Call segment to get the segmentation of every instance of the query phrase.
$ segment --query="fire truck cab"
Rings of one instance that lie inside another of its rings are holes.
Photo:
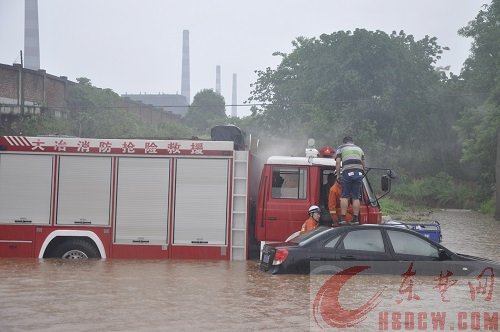
[[[311,155],[303,157],[283,157],[275,156],[269,157],[263,168],[257,201],[255,228],[256,239],[260,241],[283,241],[289,236],[300,229],[307,216],[306,210],[312,205],[319,205],[322,209],[321,222],[332,225],[332,221],[328,210],[328,196],[329,190],[328,179],[330,175],[336,178],[335,169],[335,159],[331,157],[327,158],[319,157],[318,152]],[[360,224],[370,223],[375,224],[381,223],[382,219],[381,210],[377,199],[373,193],[366,176],[363,180],[362,193],[360,203]],[[383,190],[389,191],[390,178],[384,177],[385,182]]]

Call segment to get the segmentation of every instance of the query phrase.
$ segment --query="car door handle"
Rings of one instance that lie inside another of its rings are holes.
[[[356,258],[354,256],[350,255],[343,255],[345,256],[340,256],[341,259],[350,260],[356,260]]]
[[[277,217],[266,217],[266,220],[277,220]]]

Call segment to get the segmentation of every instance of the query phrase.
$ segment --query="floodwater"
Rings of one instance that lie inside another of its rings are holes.
[[[291,275],[273,276],[258,271],[258,261],[241,262],[149,260],[113,260],[76,262],[55,260],[21,259],[0,259],[0,332],[21,331],[262,331],[400,331],[471,330],[491,328],[498,331],[498,315],[500,308],[500,285],[494,285],[494,278],[472,278],[452,277],[446,278],[413,276],[405,281],[402,276],[355,276],[341,288],[338,303],[332,307],[332,311],[352,310],[361,307],[381,291],[374,306],[354,323],[354,310],[343,316],[352,326],[341,329],[328,314],[322,316],[314,305],[319,290],[330,277],[323,275]],[[447,210],[433,213],[427,218],[440,221],[443,233],[443,244],[452,250],[500,261],[500,223],[474,212]],[[436,312],[441,313],[441,320],[434,320]],[[446,316],[446,322],[442,320],[443,312]]]

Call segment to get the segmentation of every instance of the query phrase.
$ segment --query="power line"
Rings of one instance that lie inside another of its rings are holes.
[[[296,102],[278,103],[253,103],[235,104],[213,105],[148,105],[144,104],[140,105],[120,106],[101,106],[95,107],[83,105],[61,106],[32,105],[41,108],[76,110],[77,109],[87,109],[91,108],[96,109],[146,109],[151,108],[155,109],[160,108],[189,108],[212,107],[230,107],[234,106],[239,107],[246,107],[259,106],[263,107],[276,106],[305,106],[318,105],[318,103],[312,102],[294,101]],[[339,104],[354,103],[372,101],[381,101],[376,95],[372,97],[354,99],[334,100],[329,100],[326,104]],[[489,92],[479,92],[475,93],[448,94],[440,96],[443,98],[472,97],[483,97],[489,95]],[[384,100],[399,101],[397,100],[415,99],[419,97],[411,96],[402,96],[400,97],[396,97],[384,98]],[[12,104],[0,103],[0,106],[5,107],[11,107],[20,106],[17,104]]]

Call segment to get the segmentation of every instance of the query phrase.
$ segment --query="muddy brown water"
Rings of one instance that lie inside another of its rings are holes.
[[[314,276],[292,275],[273,276],[258,272],[258,261],[232,262],[180,260],[113,260],[74,262],[57,260],[19,259],[0,258],[0,332],[21,331],[293,331],[397,331],[474,330],[478,327],[498,329],[498,314],[500,310],[500,285],[495,285],[493,277],[489,281],[495,287],[485,288],[485,278],[449,278],[447,286],[438,287],[439,278],[413,276],[411,293],[408,279],[404,284],[402,276],[355,276],[346,283],[339,293],[340,308],[349,310],[359,308],[382,289],[377,305],[364,315],[362,320],[346,328],[333,327],[327,316],[320,316],[313,305],[318,293],[330,276]],[[426,218],[440,221],[443,232],[443,244],[452,250],[500,261],[500,223],[475,212],[447,210],[433,213]],[[436,313],[446,314],[446,321],[432,319]],[[486,298],[491,289],[491,299]],[[483,288],[476,287],[481,281]]]

